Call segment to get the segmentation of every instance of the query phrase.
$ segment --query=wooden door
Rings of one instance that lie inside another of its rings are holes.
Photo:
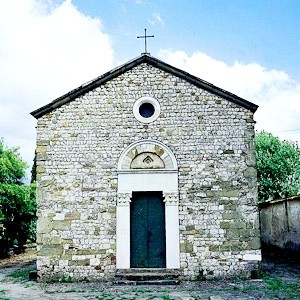
[[[130,208],[130,262],[131,268],[165,268],[166,266],[165,216],[165,206],[163,201],[162,192],[133,192],[132,202]]]

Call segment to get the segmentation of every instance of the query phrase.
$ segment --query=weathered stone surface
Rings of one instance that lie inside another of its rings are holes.
[[[193,247],[192,243],[191,243],[188,241],[183,241],[185,242],[181,244],[180,247],[180,251],[186,253],[192,253],[193,251]]]
[[[50,233],[53,227],[52,220],[49,219],[51,218],[43,217],[39,217],[37,221],[37,230],[39,234],[45,234]]]
[[[37,255],[40,256],[55,257],[59,257],[63,252],[63,248],[61,244],[57,244],[53,245],[49,244],[46,244],[40,247],[42,248],[39,250]]]
[[[256,197],[256,175],[253,143],[254,127],[252,112],[242,107],[150,65],[142,64],[39,118],[37,130],[38,226],[38,272],[42,279],[58,276],[71,276],[76,279],[109,280],[115,272],[116,240],[117,164],[121,154],[127,146],[138,140],[151,139],[159,141],[169,147],[175,155],[178,165],[179,202],[180,260],[184,278],[196,279],[200,270],[206,278],[240,274],[249,274],[255,263],[247,259],[259,258],[258,212],[255,205]],[[135,101],[144,96],[154,97],[161,105],[161,114],[155,122],[144,124],[137,121],[132,112]],[[156,155],[163,160],[165,154],[163,149],[157,146],[149,157],[153,159]],[[128,152],[128,159],[136,158],[136,153]]]

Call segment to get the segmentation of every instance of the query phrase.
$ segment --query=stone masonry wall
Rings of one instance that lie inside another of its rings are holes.
[[[38,223],[37,228],[38,259],[37,264],[38,274],[42,280],[64,277],[93,280],[110,280],[115,273],[116,245],[116,221],[117,165],[120,154],[131,143],[144,139],[158,140],[168,146],[176,156],[179,168],[180,263],[186,279],[203,275],[213,277],[241,274],[246,274],[255,269],[260,258],[259,226],[258,221],[255,160],[253,148],[254,124],[252,112],[190,84],[181,79],[146,64],[142,64],[69,103],[38,119],[37,138]],[[132,112],[134,101],[143,96],[154,97],[160,102],[161,114],[155,122],[146,125],[137,121]]]

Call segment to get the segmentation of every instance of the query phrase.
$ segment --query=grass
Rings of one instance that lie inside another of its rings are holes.
[[[19,283],[23,284],[25,288],[28,288],[34,285],[35,283],[34,281],[30,281],[29,279],[29,275],[31,271],[32,270],[26,269],[18,269],[20,270],[16,270],[9,274],[8,274],[4,280],[8,281],[12,281],[14,283]],[[0,300],[2,300],[1,297]]]
[[[24,283],[29,281],[29,274],[31,271],[32,270],[24,269],[18,269],[20,270],[16,270],[11,273],[7,275],[7,278],[12,279],[13,282],[16,283]]]
[[[300,299],[300,283],[288,283],[276,277],[270,276],[263,276],[263,280],[266,285],[268,289],[272,294],[272,296],[283,297],[288,297],[282,299]]]
[[[0,289],[0,300],[11,300],[11,298],[9,298],[6,294],[5,296],[6,292],[4,289]]]
[[[108,292],[102,292],[98,297],[99,300],[111,300],[115,299],[115,297],[112,293]]]

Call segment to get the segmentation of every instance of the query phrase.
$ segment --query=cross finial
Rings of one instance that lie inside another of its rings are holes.
[[[148,37],[146,33],[147,29],[146,28],[144,29],[145,33],[144,36],[137,36],[137,38],[144,38],[145,40],[145,52],[141,54],[147,54],[148,53],[147,50],[147,38],[154,37],[154,35],[149,36],[148,34]]]

